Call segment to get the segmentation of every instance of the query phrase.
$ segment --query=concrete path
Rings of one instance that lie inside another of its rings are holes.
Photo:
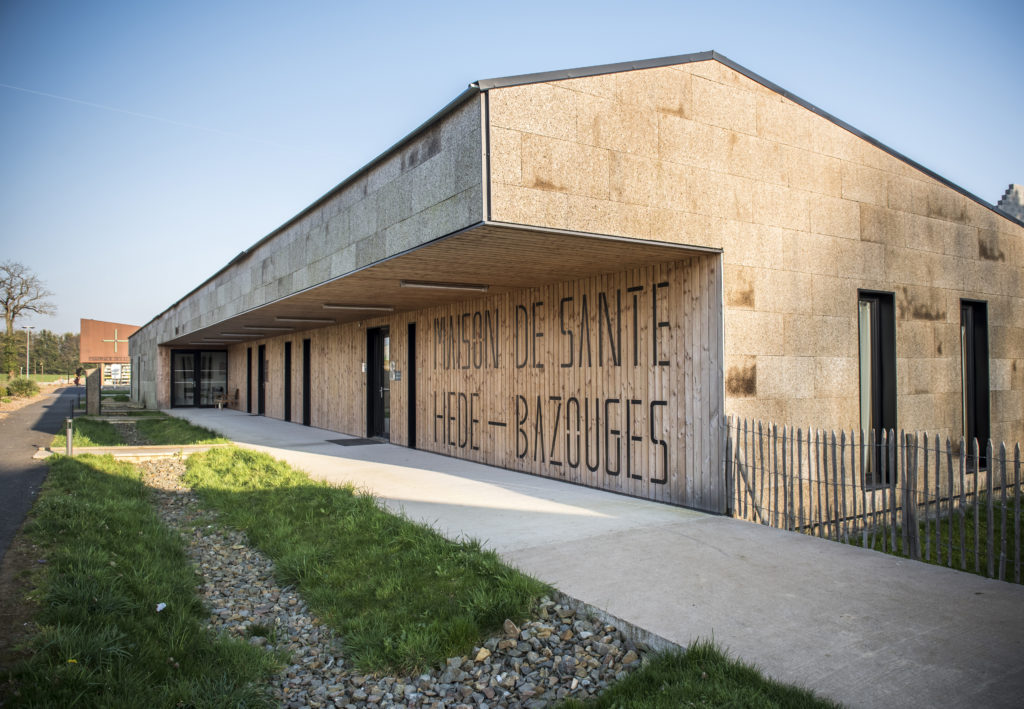
[[[84,387],[65,387],[39,401],[0,417],[0,559],[4,555],[34,501],[48,471],[45,462],[32,459],[36,452],[50,443],[54,435],[61,430],[64,420],[70,413],[70,403],[84,393]]]
[[[370,488],[390,506],[449,535],[479,538],[510,562],[568,594],[680,645],[707,637],[778,679],[807,687],[852,707],[1020,707],[1024,698],[1024,587],[752,524],[630,498],[391,445],[343,446],[328,442],[341,434],[227,410],[177,409],[172,413],[214,430],[250,448],[265,451],[321,478]]]

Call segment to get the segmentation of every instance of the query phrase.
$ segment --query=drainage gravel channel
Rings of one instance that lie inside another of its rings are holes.
[[[272,560],[250,546],[244,533],[217,524],[215,512],[202,507],[197,496],[180,481],[186,467],[179,457],[139,462],[146,484],[152,488],[161,518],[185,539],[190,557],[202,579],[198,589],[209,610],[208,629],[247,639],[252,644],[288,656],[288,664],[270,680],[272,697],[283,707],[426,707],[435,708],[544,707],[566,698],[587,699],[641,666],[646,648],[614,626],[580,613],[567,599],[542,599],[534,617],[520,627],[507,620],[501,633],[485,640],[468,655],[449,658],[446,663],[416,676],[390,676],[361,673],[347,663],[339,637],[328,627],[321,625],[294,588],[277,584]]]

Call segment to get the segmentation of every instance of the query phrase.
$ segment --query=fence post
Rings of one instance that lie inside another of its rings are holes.
[[[899,453],[903,477],[899,484],[900,496],[900,505],[902,509],[901,542],[903,555],[910,558],[910,523],[908,518],[909,506],[908,501],[910,489],[909,468],[910,459],[909,436],[901,429],[899,443],[900,449]]]
[[[734,512],[735,508],[734,495],[736,486],[733,479],[734,474],[733,455],[732,416],[730,415],[725,418],[725,429],[724,433],[725,439],[725,472],[726,494],[726,515],[731,517],[735,516]]]
[[[760,491],[758,496],[755,500],[755,504],[759,509],[762,523],[770,526],[770,522],[769,515],[765,513],[763,502],[766,475],[762,475],[760,483]],[[759,420],[757,428],[757,453],[758,463],[761,471],[765,471],[764,462],[764,452],[763,448],[764,438],[764,433],[762,424]],[[755,469],[755,480],[757,471]]]
[[[924,455],[923,478],[924,500],[924,525],[925,547],[924,556],[926,560],[931,560],[931,538],[929,514],[929,468],[928,464],[929,456],[929,444],[927,431],[923,435],[923,449]]]
[[[839,447],[839,484],[837,488],[840,499],[836,512],[840,516],[841,522],[839,532],[844,543],[849,543],[848,530],[846,495],[846,484],[845,466],[846,456],[845,454],[846,448],[845,430],[840,432]]]
[[[948,513],[947,517],[949,522],[948,530],[947,549],[947,566],[952,568],[953,562],[953,534],[955,521],[953,508],[954,502],[954,474],[953,470],[951,440],[947,437],[946,442],[946,450],[948,473],[949,492],[948,493]]]
[[[803,453],[803,430],[798,428],[797,431],[797,451],[796,455],[797,465],[797,478],[798,490],[797,494],[798,502],[798,522],[797,527],[802,530],[804,526],[804,513],[802,471]]]
[[[974,559],[975,573],[980,574],[981,570],[980,565],[980,538],[981,530],[979,506],[980,506],[979,482],[980,472],[980,451],[978,439],[974,438],[972,444],[974,468],[973,498],[974,510],[974,525],[975,529],[974,540]]]
[[[910,546],[910,559],[921,560],[920,531],[917,502],[918,490],[918,434],[914,433],[912,438],[913,444],[908,450],[908,463],[909,487],[907,505],[905,517],[908,528],[908,539]]]
[[[1006,489],[1007,485],[1006,466],[1006,450],[1005,441],[1000,444],[1000,455],[999,455],[1001,474],[1001,486],[1002,490],[1001,495],[1000,542],[999,567],[999,580],[1005,580],[1006,548],[1007,541],[1006,532],[1006,524],[1007,510],[1006,506],[1007,494]]]
[[[990,438],[986,444],[987,478],[986,494],[987,518],[987,550],[987,575],[990,579],[995,577],[995,569],[994,565],[995,557],[994,540],[995,542],[994,512],[993,499],[994,495],[993,484],[993,477],[995,466],[993,459],[993,446]]]
[[[965,517],[966,511],[966,471],[967,445],[964,437],[960,438],[960,459],[959,463],[960,477],[960,506],[959,513],[961,570],[966,570],[967,566],[966,553],[966,521]]]
[[[1020,528],[1021,492],[1020,486],[1021,480],[1021,453],[1020,444],[1016,443],[1014,451],[1014,546],[1015,551],[1014,568],[1015,583],[1021,583],[1021,552],[1022,540]]]

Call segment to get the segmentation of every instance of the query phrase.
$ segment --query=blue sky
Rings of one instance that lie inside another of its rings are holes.
[[[231,259],[407,134],[477,79],[716,50],[994,204],[1010,182],[1024,182],[1024,41],[1024,2],[645,2],[385,2],[139,2],[0,0],[0,260],[13,259],[32,267],[54,292],[59,314],[21,322],[61,332],[78,330],[79,317],[144,324]]]

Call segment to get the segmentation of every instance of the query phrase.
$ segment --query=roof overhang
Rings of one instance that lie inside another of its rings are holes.
[[[491,222],[481,223],[307,289],[161,343],[165,346],[198,349],[221,349],[234,344],[337,324],[364,320],[382,315],[418,310],[513,291],[680,260],[716,251],[676,244],[534,228]]]

